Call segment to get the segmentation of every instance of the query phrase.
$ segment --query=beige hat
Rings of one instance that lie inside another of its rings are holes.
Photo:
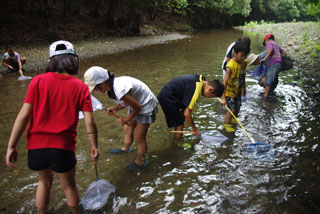
[[[85,72],[84,76],[84,80],[85,84],[87,84],[89,88],[90,92],[91,93],[95,87],[97,85],[109,79],[109,75],[107,70],[101,67],[97,66],[92,66]]]
[[[250,66],[251,65],[259,58],[259,55],[253,54],[254,53],[250,54],[247,58],[247,60]]]

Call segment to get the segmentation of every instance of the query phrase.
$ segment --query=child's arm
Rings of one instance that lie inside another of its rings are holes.
[[[226,72],[225,77],[223,83],[224,81],[224,92],[222,96],[220,101],[221,105],[225,106],[226,104],[226,99],[225,95],[227,86],[227,83],[231,75],[231,70],[228,66],[226,69]]]
[[[272,53],[273,52],[273,48],[272,48],[269,50],[268,51],[266,55],[263,59],[260,60],[260,64],[261,63],[265,62]]]
[[[20,58],[19,58],[18,62],[19,68],[19,72],[22,77],[23,75],[22,68],[22,64]]]
[[[246,86],[245,81],[242,87],[241,95],[242,97],[246,96]]]
[[[241,96],[244,97],[246,96],[246,80],[245,82],[246,77],[247,69],[245,69],[245,74],[244,75],[243,82],[244,82],[242,87]]]
[[[31,118],[32,114],[32,109],[33,105],[28,103],[24,103],[17,117],[13,126],[11,134],[8,145],[6,156],[6,165],[12,168],[15,168],[15,165],[12,163],[17,161],[17,152],[16,147],[20,138],[24,131],[27,125]]]
[[[84,113],[84,117],[86,129],[89,137],[90,139],[91,147],[90,156],[91,154],[91,159],[96,163],[98,160],[99,155],[98,144],[98,134],[97,136],[98,131],[96,123],[94,119],[93,114],[92,112],[82,112]]]
[[[123,125],[129,122],[140,112],[141,108],[141,106],[134,97],[131,96],[130,91],[120,99],[123,101],[132,108],[132,110],[128,116],[120,118],[117,120],[120,125]]]
[[[193,120],[192,115],[192,111],[191,109],[187,107],[184,112],[184,115],[188,123],[192,129],[193,135],[198,136],[202,133],[196,128],[196,127]]]
[[[12,69],[14,68],[10,65],[6,63],[4,59],[1,60],[2,65],[8,68]]]
[[[117,106],[111,107],[106,109],[106,113],[110,116],[114,114],[118,111],[124,109],[125,107],[119,104],[115,105]]]

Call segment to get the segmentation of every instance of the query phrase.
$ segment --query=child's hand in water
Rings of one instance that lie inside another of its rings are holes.
[[[201,134],[200,130],[196,129],[192,131],[192,134],[196,136],[200,136]]]

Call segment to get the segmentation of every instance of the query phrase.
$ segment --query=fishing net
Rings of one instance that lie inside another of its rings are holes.
[[[258,143],[249,144],[245,149],[246,153],[252,158],[262,160],[272,160],[275,156],[276,153],[272,146],[268,144],[260,142],[256,142]]]
[[[95,98],[95,97],[91,95],[92,105],[94,111],[98,110],[102,110],[103,108],[103,107],[100,101]],[[83,113],[81,110],[79,113],[79,119],[83,119],[84,117]]]
[[[93,210],[95,211],[100,209],[105,206],[110,195],[110,194],[115,192],[115,187],[109,182],[107,180],[101,179],[90,184],[83,196],[80,203],[85,210]]]
[[[210,130],[212,131],[201,131],[201,141],[207,143],[212,143],[219,144],[227,140],[228,138],[219,132],[220,131],[214,130]]]
[[[20,80],[29,80],[33,78],[30,76],[21,76],[17,79]]]

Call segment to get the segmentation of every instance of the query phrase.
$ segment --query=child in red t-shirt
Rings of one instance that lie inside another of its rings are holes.
[[[67,204],[73,213],[80,213],[79,204],[80,199],[75,179],[75,172],[76,162],[75,151],[78,119],[79,111],[83,111],[84,115],[86,128],[91,141],[91,157],[93,161],[97,162],[99,154],[97,139],[97,127],[93,117],[92,108],[91,97],[88,86],[74,76],[78,73],[79,61],[72,43],[65,41],[56,41],[50,47],[50,60],[43,74],[36,76],[30,83],[24,103],[15,121],[9,141],[6,156],[6,165],[12,168],[16,166],[12,163],[17,160],[17,152],[16,147],[21,136],[30,121],[27,133],[28,165],[30,169],[37,171],[39,179],[36,196],[36,205],[37,213],[45,213],[49,204],[51,187],[53,182],[53,172],[57,173],[66,196]]]

